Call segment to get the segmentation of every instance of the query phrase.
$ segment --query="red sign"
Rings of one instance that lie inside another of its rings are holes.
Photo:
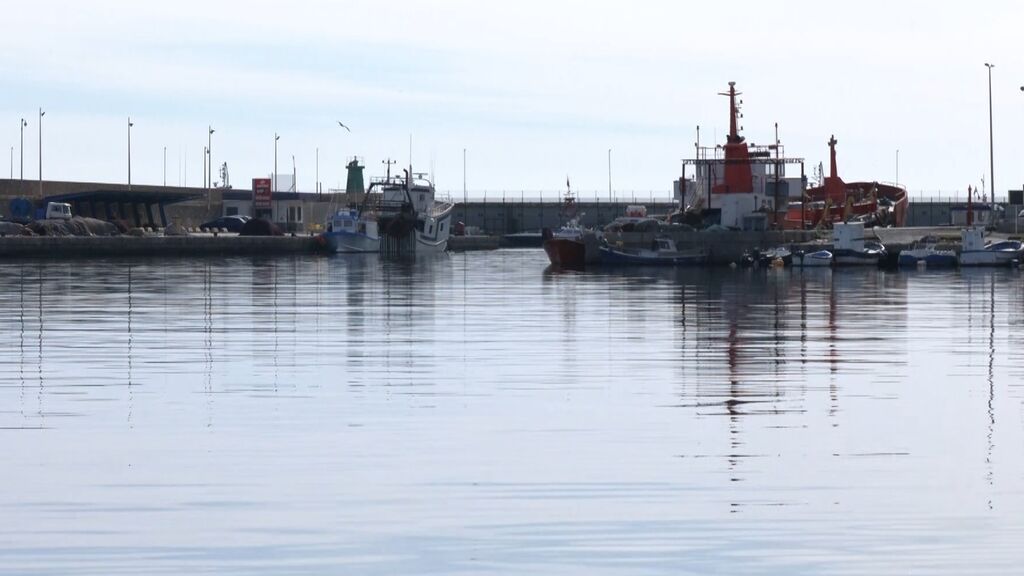
[[[267,178],[256,178],[252,179],[254,208],[257,210],[270,210],[272,207],[272,198],[271,179]]]

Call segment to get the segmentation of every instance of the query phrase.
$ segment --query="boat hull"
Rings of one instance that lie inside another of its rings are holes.
[[[334,253],[375,253],[379,251],[380,242],[378,238],[368,236],[363,234],[344,232],[325,232],[322,236],[324,239],[326,251]]]
[[[922,264],[929,268],[955,268],[959,262],[957,256],[954,252],[948,251],[928,251],[924,252],[913,250],[901,252],[898,261],[899,267],[916,267]]]
[[[878,266],[883,254],[879,252],[873,251],[839,250],[833,251],[833,261],[836,266]]]
[[[959,262],[961,266],[978,267],[986,266],[989,267],[1001,267],[1010,266],[1018,262],[1022,256],[1020,251],[1001,251],[979,250],[977,251],[965,251],[960,254]]]
[[[601,247],[601,263],[607,265],[631,265],[654,266],[693,266],[703,264],[707,261],[707,256],[704,252],[659,254],[655,253],[647,254],[640,252],[629,252],[605,247]]]
[[[586,249],[586,244],[581,240],[562,238],[553,238],[543,241],[543,247],[552,265],[569,268],[582,268],[587,264]]]
[[[814,267],[831,267],[833,263],[833,257],[831,253],[826,251],[815,252],[802,254],[794,254],[792,257],[793,266],[805,268]]]
[[[416,230],[416,245],[415,250],[417,254],[437,254],[443,252],[447,249],[447,243],[450,235],[453,206],[448,206],[445,210],[426,219],[426,231]]]

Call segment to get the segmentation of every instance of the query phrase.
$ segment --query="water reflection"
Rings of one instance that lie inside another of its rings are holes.
[[[925,565],[946,573],[1004,573],[1018,564],[1023,466],[1015,451],[1024,439],[1022,394],[1024,302],[1019,273],[1008,271],[927,272],[631,269],[563,273],[546,269],[542,252],[458,254],[431,263],[381,261],[375,258],[207,259],[193,261],[97,260],[70,267],[52,261],[0,263],[0,435],[6,436],[8,473],[0,477],[0,562],[14,573],[183,572],[247,573],[259,557],[273,573],[538,572],[651,573],[710,572],[900,573]]]

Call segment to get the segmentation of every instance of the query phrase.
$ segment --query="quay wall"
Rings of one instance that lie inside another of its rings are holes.
[[[263,237],[220,236],[141,237],[125,236],[103,237],[50,237],[46,236],[14,237],[0,237],[0,258],[37,257],[49,257],[53,258],[127,256],[141,257],[160,256],[166,257],[250,255],[272,255],[313,253],[317,248],[315,239],[307,236]]]
[[[488,234],[499,235],[559,227],[562,222],[562,203],[554,199],[544,200],[509,196],[455,202],[453,219]],[[226,206],[236,210],[240,204],[247,205],[247,189],[211,189],[171,186],[133,185],[133,192],[150,193],[193,194],[197,199],[168,205],[166,211],[169,220],[185,226],[195,226],[224,214]],[[0,214],[7,214],[9,200],[21,197],[40,202],[44,197],[102,190],[127,192],[126,184],[42,180],[42,187],[37,180],[0,179]],[[602,226],[624,214],[627,206],[634,204],[644,205],[650,215],[664,215],[676,209],[676,204],[663,197],[651,196],[605,198],[595,195],[578,199],[578,211],[582,224],[593,227]],[[275,196],[282,214],[291,206],[301,206],[301,221],[293,223],[277,222],[289,231],[305,232],[318,230],[331,212],[350,203],[346,194],[280,193]],[[954,206],[963,206],[963,201],[950,198],[922,196],[910,199],[906,226],[945,226],[951,224]],[[1015,216],[1023,206],[1000,204],[1004,209],[1004,219],[1000,227],[1004,231],[1013,231]],[[105,218],[104,214],[86,213],[82,215]],[[104,206],[88,207],[103,212]]]

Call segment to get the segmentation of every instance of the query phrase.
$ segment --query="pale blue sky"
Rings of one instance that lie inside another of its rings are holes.
[[[273,162],[273,133],[280,132],[279,171],[290,172],[294,153],[301,190],[313,190],[315,148],[321,148],[321,179],[327,188],[343,182],[343,157],[362,155],[371,174],[381,173],[385,156],[407,161],[410,133],[416,170],[434,171],[440,189],[462,190],[462,148],[468,149],[468,180],[471,191],[562,190],[567,173],[579,189],[607,191],[607,150],[611,147],[615,190],[668,190],[680,171],[679,159],[691,153],[697,123],[704,141],[723,136],[728,120],[725,100],[717,95],[733,79],[745,94],[745,134],[751,142],[770,142],[776,121],[789,155],[808,158],[808,165],[827,160],[826,140],[834,133],[840,142],[840,172],[846,179],[895,179],[895,151],[900,148],[900,180],[913,192],[964,189],[988,174],[987,60],[995,63],[996,183],[1001,191],[1024,183],[1024,147],[1017,138],[1024,125],[1024,61],[1019,29],[1024,19],[1024,4],[1008,1],[946,5],[930,2],[652,2],[519,1],[514,3],[435,1],[178,2],[171,5],[109,0],[84,2],[41,0],[4,7],[5,31],[0,37],[4,93],[0,103],[0,145],[15,147],[15,177],[18,172],[18,118],[30,121],[25,137],[25,177],[37,177],[37,107],[44,107],[44,177],[59,179],[123,182],[126,177],[126,115],[133,117],[133,182],[161,183],[163,148],[167,146],[168,184],[179,182],[179,159],[187,160],[188,184],[199,185],[206,124],[214,125],[214,162],[228,161],[234,187],[248,188],[250,178],[270,173]],[[337,128],[336,119],[353,127],[351,134]]]

